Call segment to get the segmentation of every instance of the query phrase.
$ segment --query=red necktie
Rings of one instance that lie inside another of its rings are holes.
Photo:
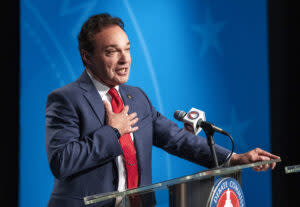
[[[119,138],[119,141],[123,151],[123,153],[127,175],[127,181],[128,189],[134,188],[138,187],[138,171],[135,148],[132,140],[130,134],[125,134]],[[116,89],[115,88],[111,88],[108,92],[111,96],[112,97],[111,101],[112,109],[114,113],[120,113],[122,110],[124,106],[123,102]]]

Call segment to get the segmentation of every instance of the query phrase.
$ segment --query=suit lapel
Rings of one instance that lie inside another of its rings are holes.
[[[129,110],[128,114],[130,114],[136,111],[134,109],[135,102],[135,98],[127,89],[127,88],[121,85],[120,84],[119,91],[125,107],[126,104],[127,105],[129,106]]]
[[[103,102],[97,90],[93,84],[86,71],[87,70],[85,70],[77,81],[78,81],[80,87],[85,91],[83,94],[86,99],[87,99],[98,118],[101,123],[104,124],[105,116],[105,110]],[[129,110],[128,114],[135,112],[134,107],[136,103],[136,101],[134,95],[129,91],[127,87],[120,85],[119,90],[121,96],[124,103],[124,105],[128,105],[129,106]]]
[[[79,85],[85,92],[84,91],[83,95],[88,101],[98,118],[101,124],[104,125],[105,115],[105,110],[103,102],[100,95],[89,77],[86,71],[86,69],[82,74],[80,78],[78,79]]]

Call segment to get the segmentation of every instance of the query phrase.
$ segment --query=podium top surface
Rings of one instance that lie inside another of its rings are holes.
[[[177,184],[199,180],[203,180],[211,178],[211,177],[227,175],[230,174],[235,173],[244,169],[250,168],[261,165],[274,163],[278,162],[282,162],[281,161],[280,159],[275,159],[273,160],[272,160],[257,162],[249,164],[240,165],[229,167],[221,168],[217,168],[201,171],[197,173],[190,175],[177,178],[157,183],[150,185],[144,186],[137,188],[121,191],[117,191],[99,194],[84,197],[84,201],[85,205],[91,204],[110,199],[118,197],[122,197],[127,196],[133,194],[137,194],[151,192],[158,190],[159,190],[173,186]]]

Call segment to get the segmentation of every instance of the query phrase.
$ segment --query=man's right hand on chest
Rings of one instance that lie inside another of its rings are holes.
[[[119,132],[121,136],[125,134],[134,132],[138,130],[138,126],[133,127],[138,121],[137,113],[136,112],[129,114],[128,115],[129,107],[130,106],[124,106],[123,110],[119,113],[114,113],[111,108],[108,102],[104,101],[104,105],[106,110],[106,124],[114,128],[118,129]]]

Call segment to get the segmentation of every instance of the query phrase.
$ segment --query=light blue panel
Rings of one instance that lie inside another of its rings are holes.
[[[186,111],[193,107],[206,111],[207,120],[223,128],[232,135],[236,143],[236,152],[245,152],[257,146],[270,151],[269,130],[269,104],[267,38],[267,14],[266,1],[173,1],[169,0],[141,1],[113,0],[109,1],[89,0],[54,0],[50,1],[28,0],[21,0],[21,97],[20,196],[20,207],[30,206],[34,207],[46,206],[53,184],[53,177],[49,169],[45,150],[44,133],[44,115],[46,99],[49,92],[74,80],[81,74],[83,68],[77,46],[77,35],[83,22],[91,15],[104,12],[121,17],[125,23],[125,28],[131,43],[132,64],[129,84],[141,87],[147,94],[157,109],[173,121],[173,112],[178,109]],[[153,183],[197,172],[204,168],[166,153],[154,146],[153,151]],[[270,173],[257,173],[245,170],[243,178],[244,193],[246,197],[247,206],[271,206],[271,194]],[[222,146],[231,147],[228,138],[215,134],[215,141]],[[163,199],[159,194],[157,199]],[[183,125],[176,121],[181,128]]]

